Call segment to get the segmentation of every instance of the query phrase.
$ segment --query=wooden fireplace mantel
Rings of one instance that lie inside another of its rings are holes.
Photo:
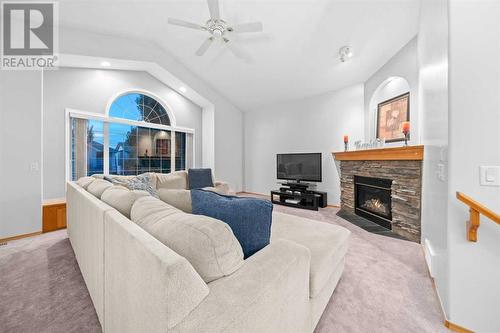
[[[339,161],[343,161],[370,160],[423,160],[424,146],[422,145],[414,145],[416,146],[399,147],[383,148],[360,150],[355,151],[339,152],[334,152],[332,153],[335,159]]]

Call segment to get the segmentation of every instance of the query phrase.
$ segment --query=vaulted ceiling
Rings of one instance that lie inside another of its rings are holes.
[[[243,110],[252,110],[264,105],[301,98],[334,90],[364,81],[391,58],[395,53],[417,34],[420,0],[220,0],[221,17],[231,23],[263,21],[264,33],[232,34],[233,41],[251,56],[252,61],[248,63],[237,58],[221,43],[215,43],[202,58],[193,54],[208,36],[205,31],[187,29],[167,24],[167,18],[172,17],[202,24],[209,18],[209,11],[205,0],[142,0],[130,1],[108,0],[61,0],[60,5],[60,24],[90,31],[152,41],[171,53],[189,69],[224,95]],[[338,58],[338,49],[345,45],[352,46],[355,55],[349,62],[341,63]]]

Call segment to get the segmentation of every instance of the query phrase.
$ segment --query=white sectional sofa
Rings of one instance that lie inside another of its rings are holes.
[[[141,191],[132,191],[108,184],[105,180],[91,180],[67,183],[68,235],[104,332],[313,332],[342,274],[350,233],[346,228],[276,212],[273,213],[271,244],[244,261],[240,246],[228,225],[221,221],[203,216],[187,214]]]

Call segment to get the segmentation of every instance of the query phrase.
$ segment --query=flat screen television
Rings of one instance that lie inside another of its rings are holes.
[[[322,153],[292,153],[290,154],[277,154],[277,178],[281,180],[307,181],[316,182],[322,182]]]

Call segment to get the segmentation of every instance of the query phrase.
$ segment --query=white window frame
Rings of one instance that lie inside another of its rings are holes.
[[[71,181],[71,126],[71,118],[77,118],[81,119],[102,121],[104,125],[104,136],[103,141],[104,145],[103,160],[103,174],[109,175],[109,123],[116,123],[147,128],[170,131],[171,135],[171,172],[175,171],[175,155],[176,151],[175,134],[177,132],[192,134],[192,165],[195,166],[195,144],[196,136],[195,129],[177,126],[160,125],[143,121],[135,121],[122,118],[108,117],[109,108],[109,104],[105,114],[95,113],[68,108],[65,109],[65,136],[66,182]],[[131,93],[135,92],[144,94],[144,92],[136,90],[131,91],[127,91]],[[156,99],[157,98],[149,93],[145,93]],[[170,118],[171,113],[167,112]],[[125,93],[121,93],[119,97]]]

